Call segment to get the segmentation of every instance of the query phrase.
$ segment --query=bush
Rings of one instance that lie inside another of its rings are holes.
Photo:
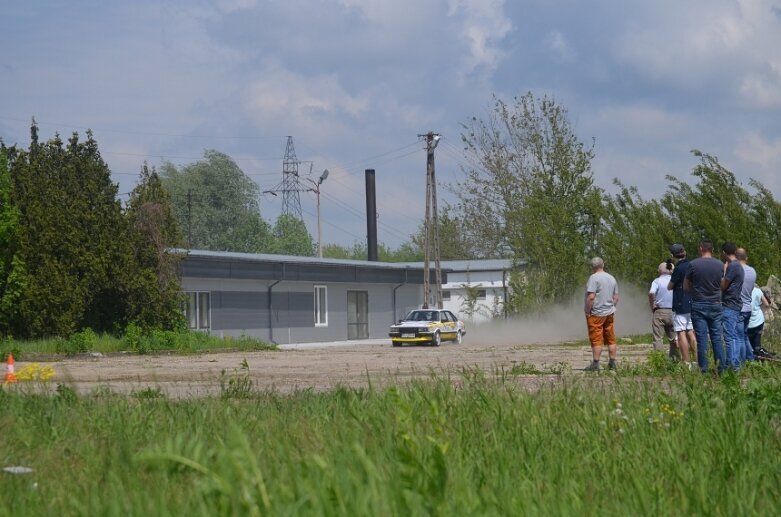
[[[97,336],[93,330],[88,328],[79,332],[73,333],[69,338],[65,339],[60,338],[56,339],[55,350],[59,353],[63,353],[70,356],[91,351],[94,347],[97,341]]]
[[[143,335],[141,328],[135,323],[131,322],[125,329],[124,343],[127,349],[141,354],[145,354],[149,352],[149,341]]]

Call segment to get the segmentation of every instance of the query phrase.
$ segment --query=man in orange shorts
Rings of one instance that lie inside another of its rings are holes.
[[[604,260],[595,256],[591,261],[592,274],[587,282],[584,308],[587,322],[589,338],[591,344],[593,361],[584,371],[600,371],[600,359],[603,345],[607,345],[609,358],[608,369],[616,370],[617,343],[614,328],[614,315],[619,298],[617,282],[613,276],[604,271]]]

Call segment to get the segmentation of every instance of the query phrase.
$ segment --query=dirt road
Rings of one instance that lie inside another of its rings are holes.
[[[108,389],[116,393],[129,393],[147,388],[158,389],[167,396],[175,398],[215,395],[220,393],[221,383],[232,377],[249,375],[254,389],[262,391],[272,389],[285,393],[300,389],[326,390],[340,384],[354,386],[379,385],[435,374],[457,376],[465,368],[479,368],[490,374],[527,368],[532,365],[540,369],[571,369],[573,375],[578,375],[591,359],[589,347],[560,345],[505,345],[487,346],[466,342],[460,345],[445,343],[440,347],[417,346],[393,347],[386,340],[362,343],[341,343],[328,346],[290,348],[276,351],[250,352],[225,352],[196,355],[140,355],[124,354],[96,357],[80,357],[49,363],[57,375],[48,384],[54,388],[60,382],[86,395],[96,389]],[[648,345],[619,346],[619,362],[634,362],[644,358],[650,349]],[[559,375],[524,375],[521,381],[531,389],[550,382],[559,382]],[[16,370],[24,367],[26,363],[19,361]],[[245,359],[248,368],[240,368]]]

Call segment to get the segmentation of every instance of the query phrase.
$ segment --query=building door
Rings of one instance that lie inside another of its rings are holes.
[[[369,337],[368,319],[368,291],[347,291],[347,312],[348,334],[348,339],[360,339]]]

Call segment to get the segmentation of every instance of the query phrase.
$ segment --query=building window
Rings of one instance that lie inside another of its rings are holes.
[[[210,329],[210,292],[186,292],[186,301],[184,307],[185,318],[190,329],[201,330],[206,330]]]
[[[327,318],[327,290],[326,286],[316,286],[314,288],[314,320],[315,326],[327,326],[328,323]]]
[[[485,289],[481,289],[477,291],[477,299],[481,300],[485,300],[486,298],[486,291]]]
[[[449,301],[451,298],[451,294],[450,290],[443,290],[442,293],[442,297],[443,301]]]

